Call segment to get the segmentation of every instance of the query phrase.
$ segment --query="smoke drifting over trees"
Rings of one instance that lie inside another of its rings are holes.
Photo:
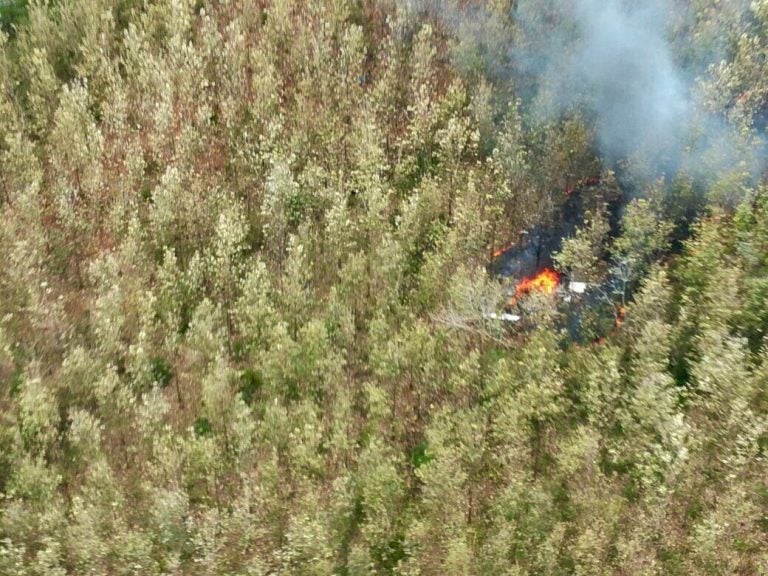
[[[556,105],[565,110],[586,102],[595,116],[600,148],[609,159],[627,158],[638,150],[654,154],[659,160],[681,152],[693,117],[691,86],[674,62],[670,46],[666,39],[668,17],[661,0],[628,3],[621,0],[577,0],[563,3],[573,20],[573,39],[562,42],[558,53],[548,52],[542,58],[543,85]]]
[[[555,33],[569,35],[567,40],[556,41],[557,51],[548,50],[543,54],[529,54],[525,56],[541,66],[544,105],[560,112],[583,106],[594,115],[600,149],[606,160],[614,161],[638,156],[661,173],[683,169],[698,175],[705,175],[711,171],[733,169],[735,163],[744,162],[743,168],[753,173],[758,169],[752,154],[760,155],[759,142],[750,142],[739,132],[740,126],[727,125],[727,119],[706,109],[697,90],[694,71],[684,69],[673,53],[670,24],[676,21],[675,3],[667,0],[650,0],[646,2],[628,2],[621,0],[576,0],[562,3],[563,13],[570,16]],[[715,158],[720,158],[720,164],[712,165]]]
[[[673,36],[679,28],[690,24],[694,14],[684,3],[667,0],[632,2],[621,0],[521,0],[508,7],[511,27],[500,35],[500,7],[493,11],[471,3],[428,1],[406,3],[413,14],[429,12],[452,29],[462,43],[477,48],[487,72],[524,96],[534,117],[556,120],[564,115],[583,114],[592,118],[599,150],[606,162],[634,160],[649,179],[683,170],[699,178],[709,178],[736,169],[754,178],[765,166],[764,134],[708,105],[705,91],[709,66],[717,66],[727,54],[720,42],[711,47],[694,64],[675,51]],[[743,18],[747,8],[746,2],[729,2],[726,11],[731,21]],[[518,84],[523,77],[532,85]]]

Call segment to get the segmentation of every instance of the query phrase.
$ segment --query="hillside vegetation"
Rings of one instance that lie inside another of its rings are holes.
[[[631,83],[631,65],[604,75],[558,73],[580,34],[565,1],[269,0],[35,0],[0,4],[0,574],[11,576],[321,575],[756,575],[768,573],[768,192],[763,183],[762,135],[768,123],[768,1],[669,0],[665,29],[649,37],[670,47],[664,67],[680,71],[692,111],[682,116],[700,140],[643,141],[612,129],[638,123],[607,100],[612,86],[642,95],[648,81]],[[509,303],[515,280],[497,277],[493,257],[528,231],[561,227],[564,212],[579,209],[579,226],[553,258],[562,276],[589,282],[600,293],[575,316],[558,296],[533,292],[513,303],[524,319],[515,324],[494,319]],[[610,84],[596,96],[578,84],[584,77],[592,87]]]

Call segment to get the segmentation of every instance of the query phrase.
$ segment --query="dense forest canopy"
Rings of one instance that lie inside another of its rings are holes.
[[[768,0],[733,0],[0,0],[0,575],[110,575],[704,575],[768,573],[768,191],[765,180],[768,117]]]

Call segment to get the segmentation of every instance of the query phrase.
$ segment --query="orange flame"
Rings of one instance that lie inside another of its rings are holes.
[[[493,251],[493,259],[497,258],[512,248],[516,245],[516,242],[512,242],[510,243],[502,246],[498,248]]]
[[[621,327],[624,323],[626,315],[626,310],[624,306],[619,306],[616,315],[615,320],[615,324],[616,328]]]
[[[559,284],[560,280],[559,273],[547,268],[535,276],[523,279],[516,287],[515,294],[515,299],[533,292],[537,292],[545,294],[552,294]]]

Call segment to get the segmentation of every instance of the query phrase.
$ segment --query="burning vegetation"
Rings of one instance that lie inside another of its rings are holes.
[[[555,271],[549,268],[546,268],[534,276],[525,278],[517,284],[515,291],[515,300],[531,293],[553,294],[560,283],[560,275]]]
[[[495,249],[492,254],[492,258],[495,260],[501,256],[506,252],[514,248],[517,242],[511,242],[507,244]]]

